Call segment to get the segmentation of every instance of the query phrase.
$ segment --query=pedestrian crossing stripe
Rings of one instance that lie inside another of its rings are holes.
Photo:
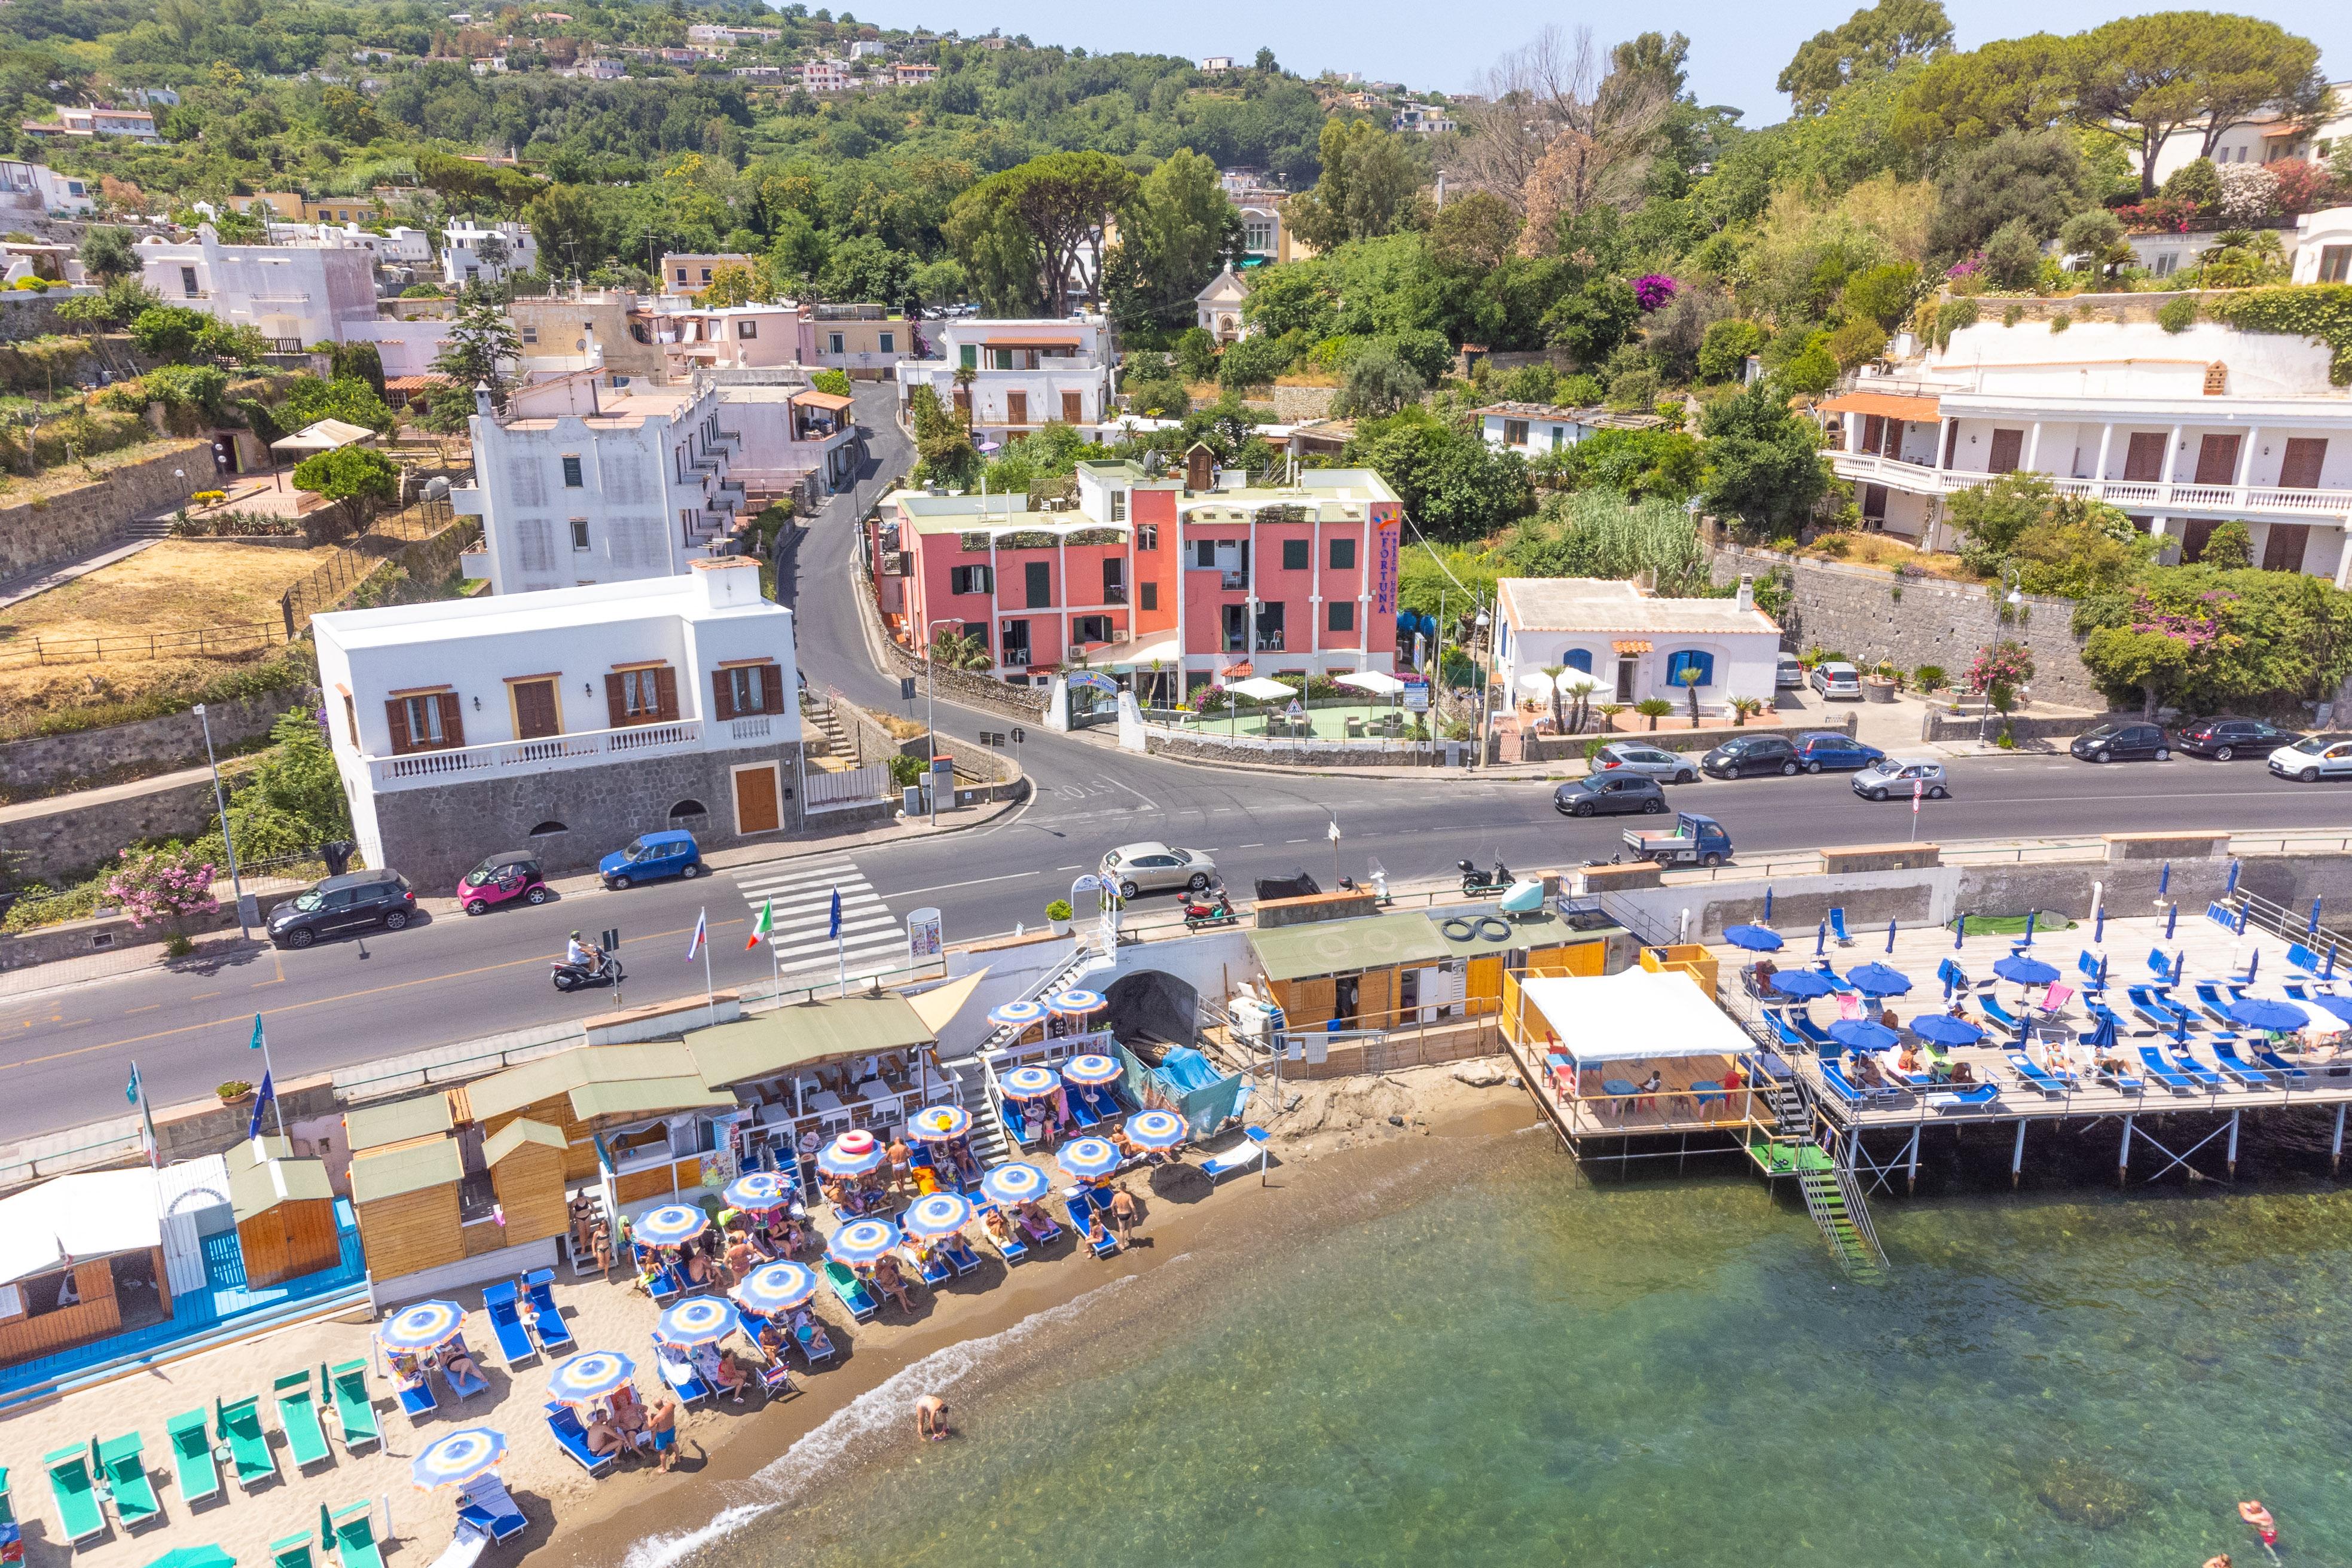
[[[768,940],[781,968],[831,967],[838,961],[862,976],[887,970],[904,958],[905,938],[902,924],[850,859],[837,859],[742,870],[734,875],[735,885],[755,915],[764,907],[771,911]],[[837,890],[841,900],[841,934],[838,944],[830,934],[832,899]]]

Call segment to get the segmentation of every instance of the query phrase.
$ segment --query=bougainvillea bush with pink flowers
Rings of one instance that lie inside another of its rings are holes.
[[[1664,275],[1650,274],[1637,278],[1633,285],[1637,303],[1643,313],[1654,312],[1669,302],[1677,292],[1678,285],[1673,277]]]
[[[217,870],[212,862],[188,851],[137,852],[126,849],[121,852],[121,862],[105,883],[104,898],[121,907],[135,926],[142,928],[167,923],[178,931],[189,916],[213,914],[220,907],[211,890]]]

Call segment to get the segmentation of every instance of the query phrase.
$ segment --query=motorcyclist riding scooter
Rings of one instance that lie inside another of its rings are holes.
[[[584,942],[579,931],[570,934],[564,958],[551,968],[551,981],[556,989],[568,992],[580,987],[620,983],[625,977],[618,959],[611,956],[601,946]]]

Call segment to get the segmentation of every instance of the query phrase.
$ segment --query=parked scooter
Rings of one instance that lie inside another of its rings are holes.
[[[1490,873],[1481,873],[1467,860],[1457,861],[1457,866],[1462,877],[1461,889],[1465,896],[1499,894],[1511,886],[1516,878],[1505,863],[1498,859]]]
[[[625,976],[621,961],[614,956],[607,954],[601,971],[592,969],[589,964],[558,960],[551,967],[551,983],[557,991],[567,993],[585,987],[617,986],[624,982]]]
[[[1185,894],[1183,920],[1188,932],[1234,925],[1238,920],[1223,886],[1220,883],[1202,893]]]

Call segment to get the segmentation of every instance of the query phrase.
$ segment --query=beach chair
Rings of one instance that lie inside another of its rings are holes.
[[[940,1247],[934,1246],[927,1250],[918,1251],[909,1238],[909,1244],[900,1250],[900,1256],[913,1262],[916,1271],[926,1286],[936,1289],[952,1278],[954,1271]],[[893,1216],[893,1223],[903,1228],[905,1210]]]
[[[1803,1040],[1826,1056],[1839,1054],[1843,1049],[1838,1042],[1811,1019],[1808,1010],[1801,1007],[1790,1009],[1789,1017],[1790,1022]]]
[[[2234,1020],[2229,1017],[2226,1003],[2221,996],[2217,985],[2212,982],[2198,982],[2193,990],[2197,1009],[2209,1021],[2226,1030],[2234,1031]]]
[[[524,1316],[534,1338],[546,1354],[568,1354],[576,1348],[576,1341],[552,1298],[553,1269],[542,1269],[526,1274],[522,1280],[525,1307]]]
[[[863,1322],[874,1317],[878,1311],[878,1303],[864,1283],[850,1269],[828,1258],[822,1264],[822,1271],[834,1294],[851,1313],[855,1321]]]
[[[1847,932],[1845,912],[1843,907],[1833,907],[1828,911],[1828,921],[1832,934],[1841,946],[1851,946],[1854,945],[1853,939]]]
[[[1834,1094],[1848,1104],[1857,1106],[1865,1103],[1870,1097],[1846,1077],[1834,1058],[1824,1055],[1820,1063],[1820,1070],[1825,1086]]]
[[[2275,1051],[2265,1048],[2255,1050],[2255,1060],[2280,1075],[2290,1087],[2305,1087],[2313,1076],[2307,1070],[2288,1061]]]
[[[959,1235],[941,1246],[940,1249],[953,1268],[958,1277],[977,1271],[981,1261],[969,1242]]]
[[[992,1246],[1001,1255],[1008,1266],[1027,1260],[1028,1248],[1022,1239],[1017,1225],[1013,1225],[1009,1214],[1006,1218],[1009,1235],[1001,1239],[992,1231],[987,1233]],[[987,1206],[988,1210],[992,1211],[998,1207],[992,1204]]]
[[[2321,956],[2302,942],[2290,943],[2287,952],[2287,963],[2304,977],[2315,979],[2319,977],[2324,966]]]
[[[396,1392],[404,1411],[413,1424],[437,1409],[439,1403],[437,1392],[434,1389],[429,1375],[420,1371],[419,1382],[412,1385],[396,1385]]]
[[[596,1455],[590,1450],[585,1431],[575,1410],[568,1405],[559,1402],[547,1402],[543,1407],[549,1429],[561,1448],[592,1477],[599,1475],[614,1464],[617,1454]]]
[[[373,1533],[373,1502],[363,1500],[331,1513],[321,1504],[321,1537],[331,1540],[341,1568],[383,1568],[381,1552]]]
[[[2145,986],[2131,986],[2126,988],[2127,1004],[2135,1015],[2159,1032],[2171,1032],[2179,1020],[2187,1019],[2191,1016],[2184,1007],[2155,995]]]
[[[2061,1016],[2075,994],[2073,988],[2062,984],[2053,984],[2047,988],[2041,1001],[2033,1005],[2033,1014],[2045,1021]]]
[[[104,1442],[93,1438],[90,1447],[92,1473],[107,1490],[119,1524],[127,1531],[162,1518],[162,1510],[144,1463],[142,1440],[136,1431]]]
[[[61,1531],[68,1545],[75,1547],[106,1533],[108,1526],[91,1476],[87,1449],[77,1445],[46,1454],[43,1462],[58,1511]]]
[[[685,1291],[685,1285],[673,1269],[666,1265],[645,1276],[649,1294],[656,1307],[665,1307],[679,1298]]]
[[[455,1372],[445,1362],[441,1365],[442,1373],[455,1396],[461,1401],[487,1390],[488,1386],[486,1378],[469,1377]],[[459,1335],[452,1340],[460,1351],[471,1352]]]
[[[221,1497],[225,1490],[208,1435],[206,1413],[199,1408],[168,1418],[167,1432],[173,1453],[176,1483],[184,1503],[192,1506]]]
[[[1234,1147],[1202,1160],[1197,1167],[1214,1184],[1224,1176],[1262,1162],[1265,1157],[1265,1147],[1269,1135],[1262,1127],[1245,1126],[1243,1130],[1244,1141]]]
[[[656,1362],[662,1379],[677,1396],[681,1406],[689,1407],[711,1397],[712,1389],[701,1381],[683,1351],[653,1339]]]
[[[329,1367],[322,1364],[319,1373],[321,1398],[334,1413],[346,1451],[382,1443],[382,1433],[367,1383],[367,1362],[356,1360]]]
[[[2165,1053],[2175,1069],[2188,1076],[2200,1087],[2211,1091],[2219,1091],[2230,1086],[2232,1081],[2202,1063],[2184,1044],[2167,1050]]]
[[[2242,971],[2225,975],[2223,980],[2224,984],[2235,987],[2250,986],[2254,982],[2259,969],[2260,947],[2249,948],[2246,966]]]
[[[529,1522],[496,1474],[486,1472],[462,1486],[457,1514],[459,1521],[479,1530],[494,1542],[503,1542],[525,1529]]]
[[[2161,949],[2152,947],[2146,960],[2148,971],[2156,981],[2168,985],[2179,983],[2179,977],[2173,970],[2170,962]]]
[[[1096,1207],[1090,1194],[1085,1188],[1071,1188],[1064,1193],[1065,1203],[1080,1237],[1097,1258],[1110,1258],[1118,1251],[1118,1241],[1106,1218],[1101,1228],[1102,1234],[1099,1239],[1087,1237],[1088,1218]]]
[[[2175,1069],[2161,1052],[2154,1046],[2140,1046],[2137,1052],[2149,1076],[2165,1088],[2176,1093],[2195,1093],[2197,1085],[2189,1075]]]
[[[1784,1047],[1798,1048],[1808,1044],[1805,1037],[1797,1031],[1779,1009],[1765,1009],[1762,1015],[1773,1031],[1778,1041]]]
[[[310,1373],[299,1371],[279,1376],[273,1385],[272,1396],[281,1427],[287,1437],[289,1453],[299,1470],[331,1459],[332,1455],[320,1420]]]
[[[249,1490],[278,1475],[274,1456],[267,1441],[259,1417],[259,1396],[250,1396],[233,1403],[215,1399],[215,1439],[228,1446],[235,1476],[241,1490]]]
[[[2271,1071],[2248,1061],[2239,1055],[2234,1041],[2227,1039],[2217,1039],[2210,1042],[2216,1061],[2221,1071],[2250,1088],[2267,1088],[2275,1086],[2277,1082]]]
[[[492,1326],[501,1359],[510,1375],[520,1364],[540,1354],[520,1318],[519,1288],[513,1281],[502,1281],[483,1286],[482,1301]]]
[[[2063,1098],[2069,1092],[2069,1085],[2064,1080],[2039,1066],[2021,1051],[2013,1051],[2005,1054],[2005,1061],[2024,1086],[2032,1088],[2050,1098]]]
[[[805,1364],[812,1371],[819,1364],[831,1361],[838,1354],[838,1347],[832,1343],[829,1336],[822,1350],[815,1347],[817,1326],[814,1322],[807,1322],[793,1329],[792,1335],[793,1346],[803,1356]]]
[[[1977,999],[1980,1009],[1987,1018],[2001,1028],[2013,1031],[2021,1030],[2025,1026],[2026,1019],[2011,1013],[2000,1004],[1994,993],[1989,990]]]
[[[2149,1032],[2129,1022],[2116,1013],[2105,1002],[2094,1002],[2089,1005],[2088,1011],[2095,1021],[2109,1022],[2114,1026],[2118,1035],[2139,1035]]]
[[[1998,1098],[1999,1091],[1997,1084],[1983,1082],[1966,1089],[1942,1092],[1926,1096],[1925,1103],[1940,1113],[1979,1107],[1990,1103]]]
[[[271,1568],[315,1568],[313,1553],[313,1536],[306,1531],[271,1542],[268,1548],[271,1557]]]

